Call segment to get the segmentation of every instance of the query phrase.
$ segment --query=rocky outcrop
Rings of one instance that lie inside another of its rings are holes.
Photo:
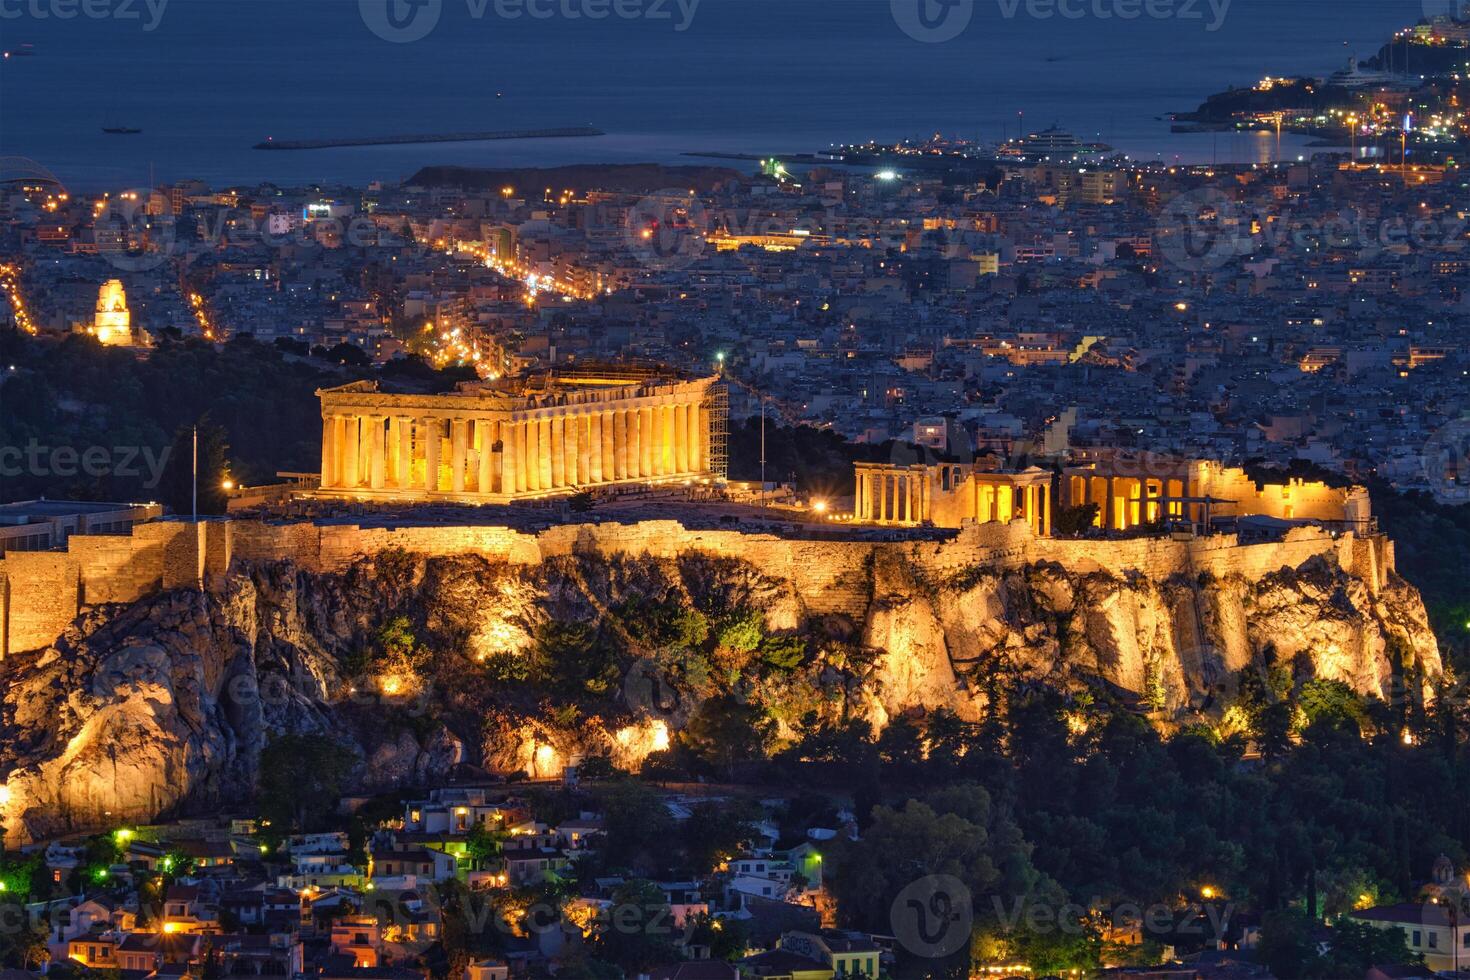
[[[387,550],[337,571],[308,571],[288,561],[239,563],[208,592],[174,591],[131,604],[87,610],[52,647],[5,661],[0,775],[11,793],[5,819],[12,838],[28,839],[244,801],[253,792],[263,748],[281,733],[317,733],[343,742],[360,760],[352,781],[363,793],[433,783],[461,764],[549,777],[580,756],[596,753],[626,768],[666,745],[703,697],[734,692],[768,708],[785,726],[807,706],[867,716],[879,726],[903,711],[947,708],[972,719],[984,715],[986,680],[998,672],[1066,688],[1090,687],[1161,706],[1161,717],[1206,716],[1227,703],[1241,671],[1271,661],[1292,665],[1298,675],[1340,679],[1361,692],[1382,695],[1405,668],[1427,678],[1440,673],[1439,653],[1416,590],[1392,575],[1377,589],[1322,555],[1259,577],[1174,574],[1162,580],[1040,561],[937,572],[893,548],[832,577],[867,584],[864,612],[835,614],[790,581],[740,558],[690,551],[659,558],[581,552],[532,564],[511,564],[471,555],[427,557]],[[712,623],[734,610],[759,610],[768,633],[806,636],[806,662],[777,671],[720,648],[689,658],[638,626],[637,602],[698,609]],[[520,679],[547,625],[583,624],[616,659],[622,676],[574,690],[537,690]],[[393,616],[409,622],[418,647],[400,664],[377,659],[379,632]]]

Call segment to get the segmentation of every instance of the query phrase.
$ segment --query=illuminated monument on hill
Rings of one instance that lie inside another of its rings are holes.
[[[131,346],[134,342],[130,313],[123,283],[115,279],[104,283],[100,289],[90,332],[103,344],[109,346]]]
[[[367,381],[319,391],[323,423],[321,491],[324,495],[364,499],[498,503],[564,494],[610,485],[724,479],[727,402],[719,377],[684,378],[669,372],[608,369],[462,384],[449,394],[389,394]]]

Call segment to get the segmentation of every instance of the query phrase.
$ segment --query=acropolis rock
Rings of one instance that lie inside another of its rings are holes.
[[[1393,572],[1391,544],[1382,539],[1301,527],[1273,542],[1243,546],[1231,534],[1192,539],[1068,540],[1036,536],[1024,521],[970,526],[948,541],[817,540],[685,527],[673,521],[556,526],[535,534],[503,528],[234,522],[150,524],[98,546],[75,538],[70,552],[9,556],[0,565],[11,594],[0,750],[0,782],[10,790],[4,821],[14,842],[245,802],[253,789],[262,748],[281,732],[319,733],[341,740],[361,761],[353,781],[363,792],[430,783],[459,763],[549,776],[585,754],[605,755],[629,768],[676,736],[687,711],[659,715],[618,685],[552,710],[489,671],[524,656],[546,622],[598,624],[633,596],[708,604],[714,596],[762,611],[766,631],[806,630],[811,656],[792,679],[879,728],[900,712],[948,709],[970,719],[984,716],[986,677],[998,671],[1071,690],[1104,689],[1142,696],[1152,674],[1165,692],[1160,719],[1209,719],[1239,671],[1273,657],[1308,675],[1342,680],[1365,694],[1384,694],[1400,656],[1428,679],[1441,673],[1440,656],[1418,593]],[[367,690],[352,672],[390,613],[409,618],[427,659],[421,687]]]

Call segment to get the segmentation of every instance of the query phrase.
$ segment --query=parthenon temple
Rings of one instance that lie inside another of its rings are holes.
[[[436,395],[383,393],[375,382],[361,382],[319,391],[323,422],[321,490],[324,495],[372,499],[493,503],[571,493],[599,486],[723,477],[724,404],[718,376],[690,379],[649,372],[646,376],[574,374],[460,384],[455,392]]]
[[[860,522],[904,526],[931,524],[938,527],[960,528],[965,522],[986,523],[1024,519],[1038,535],[1050,535],[1052,522],[1051,473],[1035,467],[1020,471],[986,470],[976,463],[948,463],[907,465],[860,463],[855,464],[856,488],[854,519]]]

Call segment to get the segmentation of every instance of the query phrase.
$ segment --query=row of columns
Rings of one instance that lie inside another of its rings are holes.
[[[708,472],[710,410],[698,401],[661,403],[606,411],[553,413],[531,418],[430,415],[422,417],[381,414],[327,414],[323,424],[322,488],[393,490],[402,492],[506,495],[567,489],[626,480],[661,478]]]
[[[856,469],[856,483],[854,516],[856,520],[889,524],[916,524],[934,521],[933,491],[934,472],[951,486],[940,486],[943,492],[957,491],[964,483],[940,468],[936,472],[927,467],[910,468],[860,467]],[[1039,536],[1051,534],[1052,512],[1049,483],[988,481],[977,475],[967,476],[974,488],[974,497],[948,513],[953,517],[968,517],[980,522],[1006,522],[1023,516]]]
[[[1015,485],[989,483],[976,481],[975,519],[981,523],[1009,521],[1022,516],[1039,536],[1047,536],[1051,533],[1052,506],[1048,484],[1036,483]]]
[[[1190,497],[1188,483],[1179,479],[1106,476],[1073,476],[1069,486],[1069,496],[1072,507],[1095,503],[1100,506],[1094,525],[1111,530],[1125,530],[1145,524],[1155,523],[1165,517],[1192,518],[1190,507],[1183,498]]]
[[[927,472],[889,471],[857,469],[856,474],[855,519],[885,523],[922,523],[930,519],[930,489]]]

